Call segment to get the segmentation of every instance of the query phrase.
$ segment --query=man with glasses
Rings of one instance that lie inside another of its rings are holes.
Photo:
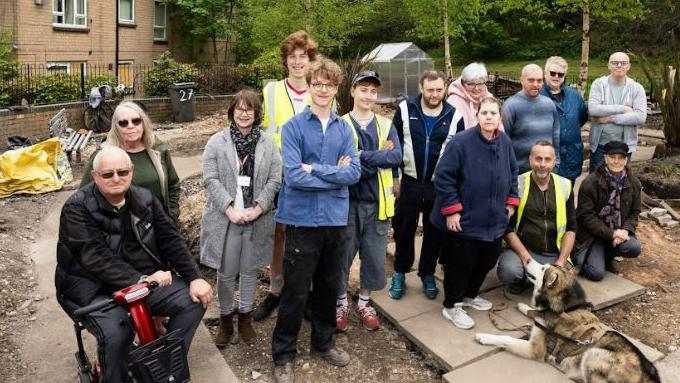
[[[573,186],[576,178],[582,173],[583,159],[583,144],[581,136],[581,128],[588,118],[586,105],[581,95],[574,89],[565,85],[566,76],[568,69],[568,65],[565,59],[559,56],[553,56],[547,59],[544,69],[544,84],[541,90],[541,94],[551,99],[558,111],[560,131],[559,153],[561,161],[560,166],[555,170],[557,174],[570,180]]]
[[[297,353],[297,341],[306,301],[311,299],[311,352],[334,366],[346,366],[349,362],[349,354],[334,345],[334,335],[336,328],[336,298],[340,289],[343,265],[349,243],[346,239],[349,204],[348,186],[360,181],[361,168],[351,127],[332,111],[331,105],[344,76],[338,64],[322,57],[311,64],[306,76],[311,96],[311,105],[285,123],[282,130],[282,153],[285,176],[280,194],[275,220],[286,225],[285,253],[283,264],[283,287],[278,315],[272,339],[272,351],[275,383],[294,382],[293,363]],[[308,293],[312,281],[315,289]]]
[[[627,54],[620,52],[615,52],[610,56],[608,64],[610,75],[601,77],[592,82],[589,95],[588,109],[591,120],[591,128],[589,133],[590,153],[590,161],[589,170],[591,174],[604,159],[604,147],[608,142],[617,141],[624,142],[628,147],[628,159],[630,159],[637,146],[638,136],[638,128],[646,121],[647,107],[647,98],[643,86],[627,76],[630,66],[630,60]]]
[[[95,155],[91,174],[94,181],[75,192],[63,205],[60,221],[55,282],[58,299],[66,311],[98,301],[110,298],[113,292],[143,281],[158,283],[160,287],[146,300],[153,316],[170,317],[167,327],[168,332],[178,330],[187,352],[202,317],[213,296],[212,288],[201,276],[182,237],[158,200],[147,189],[131,185],[133,165],[127,153],[120,148],[108,145]],[[128,354],[134,335],[127,311],[124,307],[117,306],[112,308],[93,312],[84,318],[83,325],[97,338],[99,361],[105,382],[128,382]]]
[[[446,94],[446,86],[444,74],[435,70],[427,70],[421,75],[419,88],[420,94],[401,102],[392,120],[402,145],[401,183],[398,178],[399,174],[395,169],[393,190],[397,199],[393,221],[394,236],[396,244],[394,267],[389,294],[392,299],[401,299],[405,293],[405,274],[411,271],[415,257],[415,235],[422,212],[423,237],[418,268],[418,275],[421,279],[424,294],[429,299],[436,299],[438,292],[434,275],[442,244],[439,232],[431,223],[429,217],[435,200],[434,171],[448,141],[457,133],[465,129],[463,115],[450,104],[444,101]]]
[[[520,174],[530,171],[531,167],[528,160],[531,148],[536,141],[543,140],[550,142],[557,152],[557,162],[558,168],[560,163],[560,129],[558,113],[556,107],[549,98],[540,94],[543,84],[543,70],[537,64],[528,64],[522,70],[520,80],[523,88],[504,103],[502,109],[502,119],[505,132],[511,138]]]

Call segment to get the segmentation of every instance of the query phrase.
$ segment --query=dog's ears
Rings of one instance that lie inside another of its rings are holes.
[[[554,272],[553,272],[548,276],[549,278],[547,285],[548,288],[552,288],[557,282],[559,277],[558,273]]]

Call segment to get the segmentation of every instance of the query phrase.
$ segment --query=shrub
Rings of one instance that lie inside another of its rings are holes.
[[[168,87],[174,83],[185,82],[196,82],[198,72],[195,66],[191,64],[182,64],[175,61],[171,56],[169,51],[165,51],[158,59],[155,67],[147,72],[144,86],[145,88],[145,96],[155,97],[163,97],[168,95]]]
[[[232,81],[236,90],[246,86],[256,89],[262,89],[262,79],[279,79],[285,77],[286,72],[284,67],[281,64],[278,49],[264,53],[249,64],[240,64],[235,68]]]
[[[87,78],[85,84],[85,95],[88,96],[91,88],[94,87],[100,87],[104,85],[109,85],[112,89],[116,89],[117,83],[114,75],[107,74],[98,74]]]
[[[47,104],[79,100],[81,95],[80,86],[80,75],[71,75],[64,73],[54,73],[56,74],[41,75],[36,78],[35,85],[32,90],[33,96],[33,102],[36,104]]]

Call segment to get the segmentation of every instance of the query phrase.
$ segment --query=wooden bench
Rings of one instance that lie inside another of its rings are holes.
[[[72,161],[72,152],[76,151],[76,161],[81,162],[81,152],[87,145],[92,135],[92,131],[88,130],[86,134],[82,134],[72,129],[68,125],[66,111],[65,109],[61,109],[53,118],[48,121],[48,128],[51,137],[59,137],[62,144],[62,147],[66,153],[69,161]]]

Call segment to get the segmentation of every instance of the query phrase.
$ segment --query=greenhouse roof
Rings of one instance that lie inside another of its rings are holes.
[[[415,59],[417,58],[431,60],[430,56],[424,51],[416,45],[410,42],[404,42],[400,43],[391,43],[381,44],[374,49],[362,58],[365,60],[372,57],[374,62],[388,62],[392,60],[409,59]]]

